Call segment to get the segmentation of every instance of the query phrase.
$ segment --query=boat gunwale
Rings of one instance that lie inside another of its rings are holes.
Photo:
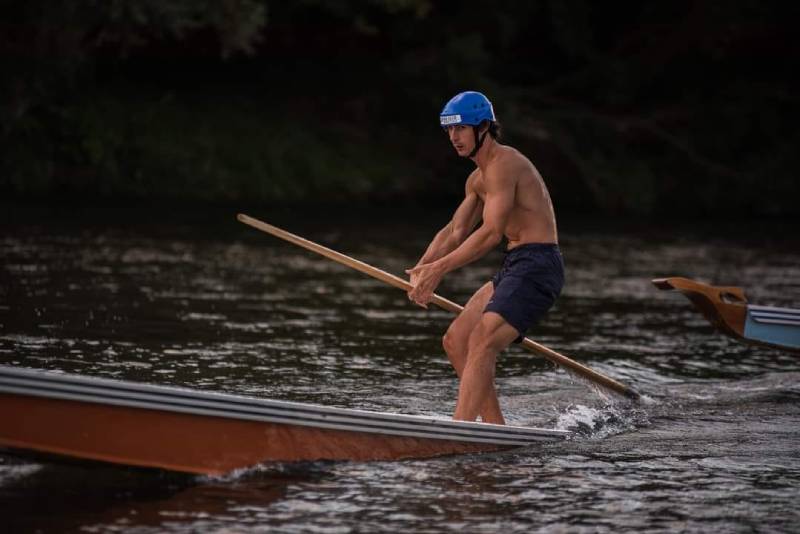
[[[800,317],[800,309],[784,307],[769,306],[763,305],[758,305],[748,304],[748,308],[754,312],[759,313],[770,313],[793,316]]]
[[[800,326],[800,310],[789,308],[781,308],[766,306],[758,306],[748,305],[748,314],[749,318],[758,323],[788,326]]]
[[[7,366],[0,366],[0,390],[7,393],[140,408],[209,416],[363,432],[371,432],[441,439],[517,445],[566,438],[570,431],[445,420],[427,416],[373,412],[215,393],[181,388],[134,383],[102,378],[89,378],[49,371],[13,368],[10,374]],[[14,375],[15,380],[8,380],[8,374]]]

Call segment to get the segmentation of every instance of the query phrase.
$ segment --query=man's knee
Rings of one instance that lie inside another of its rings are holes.
[[[451,325],[442,338],[442,345],[445,351],[449,355],[454,355],[465,351],[466,345],[464,338],[457,327]]]
[[[501,351],[508,347],[513,338],[507,343],[505,337],[508,337],[505,332],[501,332],[490,324],[488,324],[492,319],[483,318],[470,333],[469,342],[469,354],[491,354],[495,356]]]
[[[442,345],[445,352],[449,355],[453,354],[455,351],[455,342],[453,338],[453,334],[448,330],[442,338]]]

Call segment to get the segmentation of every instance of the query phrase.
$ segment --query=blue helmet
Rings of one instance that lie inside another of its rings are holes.
[[[462,124],[476,126],[485,120],[492,121],[496,121],[492,105],[486,96],[479,92],[471,91],[465,91],[454,96],[444,107],[440,115],[440,125],[444,127]]]

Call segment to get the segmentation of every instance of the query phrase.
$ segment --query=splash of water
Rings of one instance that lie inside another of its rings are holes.
[[[559,430],[566,430],[574,433],[579,437],[591,439],[599,439],[633,430],[650,423],[647,414],[644,410],[627,407],[617,404],[607,404],[600,407],[592,407],[581,404],[574,404],[567,407],[564,413],[558,416],[555,428]]]

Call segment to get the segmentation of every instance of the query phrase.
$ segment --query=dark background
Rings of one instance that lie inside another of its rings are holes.
[[[800,213],[796,168],[800,111],[794,77],[798,67],[797,3],[750,1],[603,2],[550,0],[501,2],[398,0],[285,2],[248,0],[34,1],[5,3],[0,31],[1,67],[0,194],[5,202],[91,204],[123,202],[172,203],[184,206],[239,205],[321,206],[348,203],[376,206],[454,206],[471,163],[457,159],[438,126],[438,113],[452,94],[469,88],[489,95],[504,129],[505,141],[526,153],[543,173],[559,212],[648,217],[796,218]]]

